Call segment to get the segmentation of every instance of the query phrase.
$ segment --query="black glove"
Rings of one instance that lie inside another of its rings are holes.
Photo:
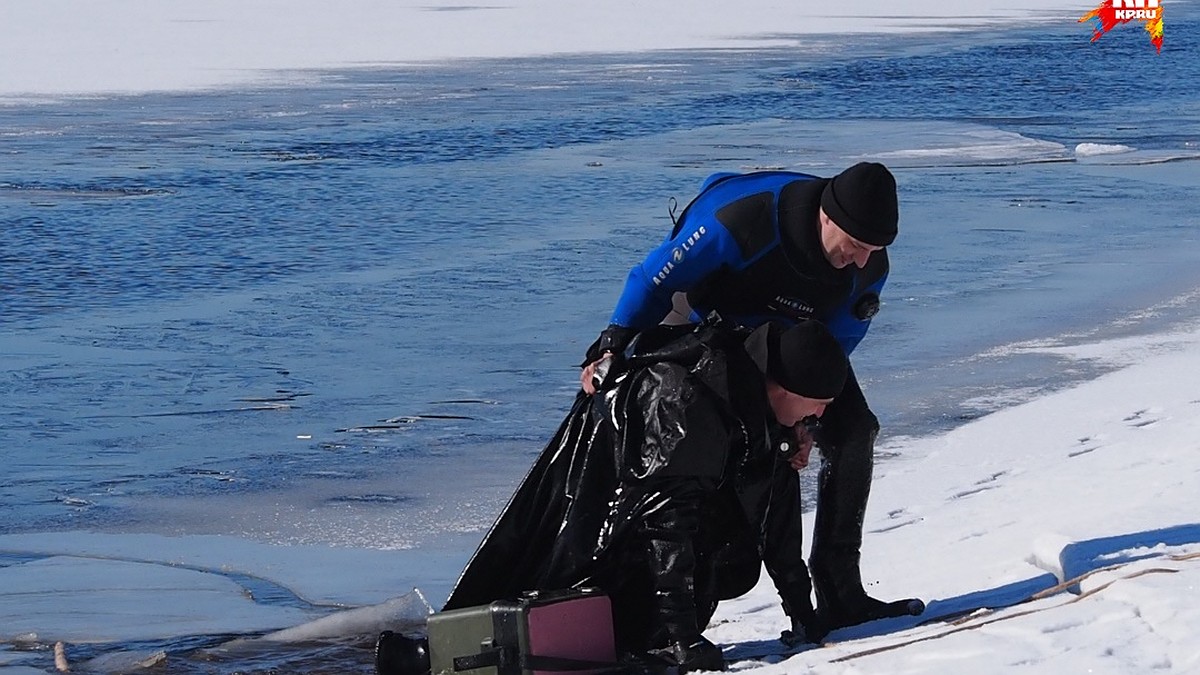
[[[826,623],[817,616],[815,612],[808,616],[796,617],[791,618],[791,628],[782,632],[780,639],[787,647],[792,648],[804,644],[820,644],[830,631]]]
[[[782,632],[780,640],[790,648],[807,643],[812,644],[820,644],[830,631],[828,621],[814,610],[811,600],[811,585],[806,567],[801,563],[787,569],[785,573],[779,575],[775,580],[781,596],[783,608],[791,621],[791,628]]]
[[[619,358],[639,331],[633,328],[625,327],[615,324],[610,324],[599,336],[597,340],[588,348],[584,362],[579,365],[584,367],[598,360],[606,353],[610,353]]]
[[[696,671],[724,671],[727,667],[721,649],[705,638],[701,636],[689,645],[681,642],[674,643],[668,647],[652,650],[648,655],[668,666],[675,666],[677,675],[682,675]]]

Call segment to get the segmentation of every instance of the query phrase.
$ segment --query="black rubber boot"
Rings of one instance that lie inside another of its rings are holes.
[[[679,674],[700,670],[724,670],[726,666],[721,650],[701,635],[695,593],[696,562],[694,541],[699,528],[699,491],[685,488],[670,490],[672,495],[648,515],[641,529],[646,544],[647,556],[654,585],[654,607],[658,621],[658,634],[654,641],[659,646],[649,651],[650,655],[676,667]]]
[[[822,422],[821,445],[822,462],[818,480],[818,495],[813,534],[812,552],[809,561],[818,610],[833,628],[853,624],[867,596],[862,585],[859,567],[863,523],[872,480],[874,443],[878,427],[873,415],[866,408],[858,387],[848,388],[831,406],[829,419]]]
[[[827,451],[823,447],[823,461],[818,484],[818,499],[812,551],[809,562],[820,622],[826,631],[883,618],[919,614],[924,611],[924,603],[913,598],[887,602],[868,596],[863,587],[860,568],[862,531],[873,466],[873,452],[876,433],[873,429],[868,434],[856,433]]]

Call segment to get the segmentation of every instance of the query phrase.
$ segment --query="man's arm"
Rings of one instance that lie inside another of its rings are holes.
[[[804,560],[802,523],[798,473],[782,463],[776,469],[772,480],[771,499],[763,529],[763,562],[779,593],[785,612],[792,621],[792,629],[784,633],[783,640],[818,642],[829,632],[818,619],[811,601],[812,583]]]
[[[610,324],[641,330],[656,325],[671,311],[673,293],[688,290],[710,275],[725,267],[737,269],[743,265],[739,247],[726,228],[713,217],[694,212],[695,216],[682,226],[677,233],[648,254],[642,262],[631,269],[611,319]]]
[[[580,383],[585,393],[592,394],[596,391],[597,362],[613,354],[620,354],[634,335],[661,322],[672,310],[674,293],[687,290],[708,276],[726,267],[738,267],[744,264],[737,244],[727,230],[713,218],[698,214],[647,256],[642,262],[631,269],[609,325],[587,352],[580,376]]]

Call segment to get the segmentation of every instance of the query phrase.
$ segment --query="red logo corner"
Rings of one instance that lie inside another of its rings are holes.
[[[1094,33],[1091,39],[1093,43],[1118,25],[1138,21],[1142,23],[1158,53],[1161,53],[1163,37],[1163,10],[1160,0],[1104,0],[1100,5],[1080,18],[1078,22],[1094,21]]]

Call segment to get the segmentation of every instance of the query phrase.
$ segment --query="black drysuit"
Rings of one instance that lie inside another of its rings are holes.
[[[658,328],[641,335],[623,374],[594,396],[581,395],[465,569],[444,608],[454,609],[517,597],[522,591],[591,586],[606,590],[612,597],[619,646],[632,653],[698,637],[719,601],[745,594],[756,582],[764,562],[790,616],[811,616],[811,587],[803,557],[798,475],[778,451],[787,431],[775,421],[766,398],[764,378],[742,348],[743,335],[706,326],[678,337],[679,329]]]

